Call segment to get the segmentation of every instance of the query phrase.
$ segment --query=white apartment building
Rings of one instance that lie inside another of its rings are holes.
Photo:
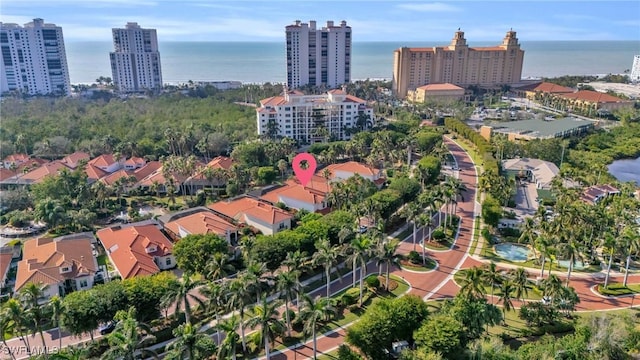
[[[114,49],[115,51],[110,53],[110,60],[111,64],[113,81],[117,88],[121,92],[142,92],[146,90],[157,90],[161,89],[163,84],[160,57],[158,47],[157,34],[155,29],[144,29],[134,22],[129,22],[124,29],[116,28],[112,29]]]
[[[23,26],[11,23],[0,23],[0,45],[2,52],[2,60],[0,64],[0,89],[2,93],[10,91],[18,91],[24,94],[35,95],[55,94],[70,95],[70,82],[64,42],[62,28],[53,24],[45,24],[43,19],[37,18]]]
[[[292,25],[286,26],[287,86],[292,89],[307,85],[317,86],[324,85],[330,88],[334,88],[351,81],[351,49],[352,45],[351,27],[347,25],[346,21],[342,21],[339,26],[334,26],[334,21],[328,21],[326,26],[316,30],[316,22],[302,23],[299,19]]]
[[[287,137],[292,138],[302,143],[326,142],[330,139],[341,140],[351,139],[351,134],[348,129],[357,128],[363,129],[370,128],[374,121],[373,109],[367,106],[366,101],[351,95],[347,95],[344,90],[335,89],[321,95],[305,95],[299,91],[288,91],[282,96],[277,96],[261,100],[261,105],[257,110],[257,127],[259,135],[270,137]]]
[[[640,82],[640,55],[635,55],[630,75],[630,78],[631,82],[636,83]]]

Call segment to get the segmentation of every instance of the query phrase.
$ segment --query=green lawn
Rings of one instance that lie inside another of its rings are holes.
[[[628,284],[626,287],[621,284],[615,283],[611,283],[605,289],[602,285],[598,285],[598,292],[604,295],[612,296],[629,295],[633,294],[640,293],[640,284]]]
[[[473,255],[478,245],[479,240],[479,236],[481,232],[480,225],[481,218],[477,216],[474,220],[474,227],[473,236],[469,252],[470,255]]]
[[[339,360],[338,355],[338,350],[336,349],[328,353],[324,354],[318,356],[318,360]]]
[[[528,293],[525,297],[525,300],[542,300],[542,291],[532,284],[528,288]],[[457,272],[454,276],[454,282],[459,285],[461,282],[462,277],[463,279],[464,274],[463,272]],[[497,297],[501,295],[501,291],[500,291],[499,287],[495,287],[493,295]],[[491,288],[485,285],[484,289],[485,293],[489,295],[491,294]]]
[[[433,259],[429,258],[427,258],[425,267],[421,264],[423,263],[415,264],[414,264],[408,261],[401,263],[400,266],[401,268],[413,271],[423,272],[427,272],[432,270],[436,267],[436,263]]]

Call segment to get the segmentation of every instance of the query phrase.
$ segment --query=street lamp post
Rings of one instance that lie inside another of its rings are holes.
[[[635,292],[632,296],[632,301],[630,307],[630,309],[633,308],[634,301],[635,299],[635,294],[636,296]]]

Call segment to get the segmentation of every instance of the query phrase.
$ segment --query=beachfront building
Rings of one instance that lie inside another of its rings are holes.
[[[348,140],[351,136],[351,129],[366,129],[372,126],[374,119],[373,109],[367,105],[366,101],[351,95],[347,95],[344,90],[335,89],[320,95],[305,95],[299,91],[288,91],[282,96],[277,96],[261,100],[257,112],[257,127],[259,135],[265,137],[290,137],[302,143],[326,142],[331,139],[340,140]]]
[[[556,101],[553,102],[553,107],[560,110],[574,112],[579,112],[589,116],[595,115],[595,114],[604,110],[611,112],[621,109],[626,108],[630,109],[634,107],[634,101],[624,99],[604,93],[590,90],[581,90],[573,93],[563,94],[556,96]]]
[[[326,27],[316,29],[316,22],[303,23],[298,20],[293,24],[286,27],[287,86],[292,89],[306,85],[317,86],[323,85],[330,88],[334,88],[350,81],[351,77],[351,27],[347,25],[346,21],[341,21],[340,25],[335,26],[333,21],[327,21]]]
[[[16,91],[30,95],[70,95],[70,82],[64,42],[62,28],[53,24],[44,23],[43,19],[37,18],[23,26],[11,23],[0,23],[0,46],[2,50],[2,60],[0,64],[0,92]]]
[[[139,92],[143,92],[147,90],[159,90],[163,87],[161,65],[158,47],[157,34],[155,29],[147,29],[141,28],[136,22],[129,22],[124,29],[120,28],[116,28],[112,29],[114,52],[110,52],[110,58],[113,81],[118,90],[123,93]]]
[[[427,84],[440,83],[449,83],[464,87],[472,85],[491,88],[503,85],[518,83],[521,78],[524,54],[516,37],[516,32],[511,30],[507,32],[501,45],[490,47],[469,47],[462,31],[458,30],[449,46],[411,48],[403,47],[395,50],[392,85],[393,93],[399,98],[405,98],[409,91]]]
[[[634,58],[630,75],[630,78],[631,82],[635,83],[640,82],[640,55],[635,55]]]

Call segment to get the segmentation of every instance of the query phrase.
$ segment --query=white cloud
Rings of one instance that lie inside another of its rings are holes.
[[[455,12],[463,10],[456,6],[444,3],[437,2],[435,3],[410,3],[400,4],[396,7],[406,10],[424,12]]]

